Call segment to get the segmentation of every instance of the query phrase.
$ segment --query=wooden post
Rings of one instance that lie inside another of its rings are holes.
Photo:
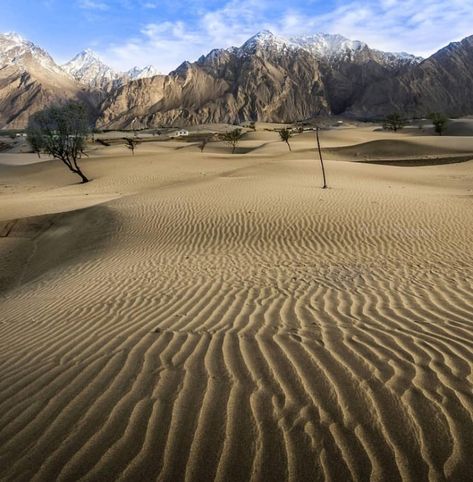
[[[315,130],[316,134],[316,139],[321,166],[322,170],[323,178],[323,185],[322,189],[325,189],[329,186],[327,186],[325,170],[324,165],[321,148],[320,143],[319,134],[319,130],[318,125]]]

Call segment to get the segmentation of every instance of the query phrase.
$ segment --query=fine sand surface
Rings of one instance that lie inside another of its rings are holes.
[[[179,142],[141,144],[133,158],[123,146],[93,149],[81,165],[94,182],[82,186],[57,160],[31,164],[0,161],[0,480],[11,481],[323,481],[473,481],[473,161],[449,164],[438,160],[473,154],[473,138],[420,136],[377,132],[368,127],[321,132],[330,189],[321,191],[320,167],[315,157],[312,132],[293,139],[291,154],[274,132],[251,132],[234,156],[224,144],[211,144],[202,155],[196,145]],[[400,166],[350,161],[426,160],[435,165]]]

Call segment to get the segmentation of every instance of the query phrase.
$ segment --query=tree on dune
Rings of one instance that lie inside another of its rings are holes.
[[[243,136],[242,130],[238,128],[224,134],[223,137],[224,142],[225,142],[232,147],[232,154],[234,154],[237,146],[242,138]]]
[[[284,128],[280,130],[279,133],[281,140],[282,141],[286,143],[288,145],[289,151],[292,151],[289,141],[293,134],[292,130],[287,128]]]
[[[386,130],[391,130],[395,132],[402,129],[405,125],[406,123],[405,121],[399,113],[394,113],[387,116],[386,117],[383,124],[383,128]]]
[[[209,141],[209,139],[208,137],[204,137],[201,142],[199,147],[201,152],[204,152],[204,150]]]
[[[125,144],[127,148],[131,150],[133,156],[134,156],[134,152],[136,148],[140,141],[137,140],[133,138],[124,138]]]
[[[432,122],[433,123],[435,132],[441,136],[445,130],[449,121],[448,117],[441,113],[437,112],[432,112],[428,117]]]
[[[80,176],[82,183],[90,182],[79,166],[78,161],[85,155],[84,151],[89,130],[89,124],[87,110],[85,105],[71,101],[61,105],[57,105],[49,107],[32,115],[29,120],[27,128],[27,139],[31,147],[38,155],[42,151],[53,157],[62,161],[70,171]]]

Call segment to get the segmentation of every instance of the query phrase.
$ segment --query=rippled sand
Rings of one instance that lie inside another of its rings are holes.
[[[57,161],[24,166],[0,166],[0,479],[10,481],[135,480],[190,481],[310,481],[473,480],[473,372],[473,162],[417,167],[366,164],[347,161],[392,159],[431,159],[438,147],[443,157],[466,156],[473,141],[388,135],[361,128],[323,133],[330,189],[323,191],[311,133],[293,140],[293,153],[270,132],[251,134],[233,157],[223,145],[212,145],[202,155],[196,146],[173,143],[141,144],[133,158],[123,147],[97,149],[82,166],[95,181],[81,186]]]

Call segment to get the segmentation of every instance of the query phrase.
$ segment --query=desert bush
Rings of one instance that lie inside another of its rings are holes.
[[[394,113],[387,116],[386,117],[383,124],[383,128],[386,130],[391,130],[395,132],[402,129],[406,124],[406,122],[399,113]]]
[[[442,113],[436,112],[432,112],[434,113],[429,114],[428,118],[431,120],[434,126],[434,129],[437,134],[442,135],[446,128],[449,121],[448,117]]]
[[[223,135],[223,139],[225,143],[226,143],[232,147],[232,154],[234,154],[237,146],[242,138],[243,136],[242,130],[238,128],[228,132]]]
[[[289,151],[292,151],[289,140],[290,140],[293,135],[292,129],[284,128],[279,131],[279,135],[282,141],[286,143],[289,149]]]

